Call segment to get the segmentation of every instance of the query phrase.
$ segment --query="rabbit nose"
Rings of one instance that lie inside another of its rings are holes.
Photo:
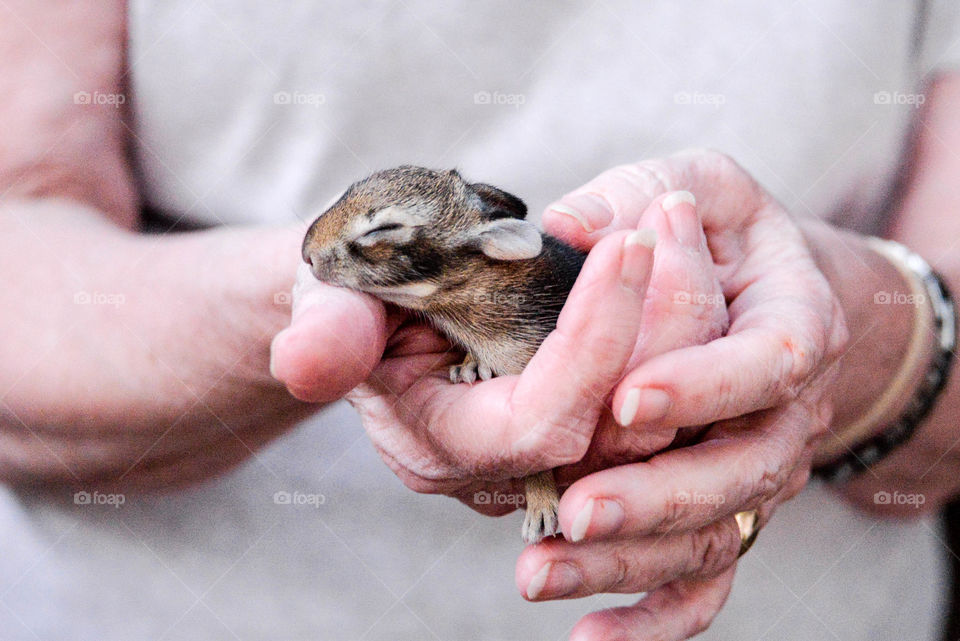
[[[310,270],[318,280],[330,280],[333,275],[335,260],[329,253],[314,249],[304,252],[304,261],[310,265]]]
[[[307,243],[303,243],[301,255],[304,262],[313,267],[314,263],[314,256],[315,252]]]

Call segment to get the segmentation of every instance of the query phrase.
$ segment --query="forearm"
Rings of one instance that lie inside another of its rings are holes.
[[[829,432],[821,446],[816,462],[824,463],[848,452],[850,447],[858,444],[898,417],[910,400],[909,396],[895,399],[881,414],[870,432],[849,429],[871,411],[902,369],[917,318],[917,307],[910,302],[911,287],[900,272],[885,258],[869,247],[865,236],[838,229],[820,221],[806,220],[801,225],[818,267],[827,279],[843,310],[850,336],[846,350],[835,366],[840,374],[832,390],[833,414]],[[932,339],[925,343],[906,373],[909,389],[914,389],[932,355]]]
[[[138,220],[138,201],[127,159],[127,128],[122,119],[128,104],[125,83],[126,4],[125,0],[67,1],[6,0],[0,4],[0,136],[0,199],[45,197],[53,194],[88,204],[119,225],[130,229]]]
[[[162,487],[209,477],[235,464],[318,406],[296,400],[270,374],[271,338],[284,380],[294,391],[311,386],[304,398],[317,403],[337,399],[368,376],[386,343],[385,310],[373,300],[331,287],[298,306],[306,332],[276,333],[290,321],[289,293],[298,263],[303,229],[222,229],[178,235],[136,235],[139,204],[127,158],[131,127],[123,122],[126,3],[121,0],[49,1],[8,0],[0,4],[0,86],[6,99],[0,105],[0,271],[6,280],[0,291],[0,460],[0,481],[27,483],[69,481]]]
[[[923,256],[942,277],[955,296],[960,292],[960,157],[955,150],[960,149],[960,73],[937,78],[928,90],[927,108],[922,115],[917,142],[912,160],[909,184],[900,207],[888,231],[888,236],[902,243]],[[948,382],[932,412],[920,427],[910,446],[892,456],[886,469],[909,464],[911,457],[918,458],[925,453],[913,479],[924,484],[922,488],[914,487],[914,491],[924,490],[930,503],[934,505],[951,498],[960,488],[960,475],[957,471],[960,463],[960,375],[955,361]]]
[[[852,234],[823,229],[810,222],[807,233],[822,269],[831,282],[846,312],[851,333],[850,350],[840,362],[841,379],[836,391],[836,412],[832,428],[837,434],[872,406],[904,366],[910,378],[909,391],[890,406],[874,429],[879,430],[903,412],[934,354],[936,334],[929,325],[923,336],[924,349],[911,359],[904,358],[916,323],[927,323],[929,300],[905,305],[882,295],[874,302],[876,293],[910,295],[911,286],[892,264],[869,249],[862,238]],[[927,259],[955,293],[960,287],[960,265],[956,244],[960,239],[960,187],[956,178],[960,173],[960,162],[953,151],[960,143],[960,125],[955,116],[960,99],[960,83],[955,76],[941,78],[928,89],[928,108],[922,115],[907,189],[886,236],[901,242]],[[935,487],[937,493],[927,492],[928,508],[949,497],[960,488],[955,468],[960,459],[955,447],[960,434],[960,378],[954,372],[934,407],[912,439],[847,487],[848,493],[866,507],[877,509],[872,500],[873,491],[894,478],[900,492]],[[822,459],[836,453],[836,448],[823,454]],[[901,513],[894,506],[883,511]]]
[[[271,436],[310,410],[296,401],[269,375],[269,341],[289,320],[289,292],[298,259],[299,229],[228,229],[155,237],[127,233],[71,201],[7,202],[0,218],[0,272],[8,276],[0,294],[0,306],[7,311],[0,321],[0,385],[7,414],[0,422],[6,444],[0,448],[3,476],[17,477],[18,452],[34,447],[34,435],[58,452],[41,460],[41,471],[34,456],[20,473],[28,478],[65,475],[64,467],[90,467],[76,457],[97,458],[97,454],[77,445],[84,435],[110,433],[132,451],[158,458],[176,447],[177,430],[191,430],[191,441],[244,439],[247,430],[268,425]],[[115,473],[116,460],[96,460],[103,474]],[[247,446],[254,448],[265,435],[258,430]],[[159,435],[172,428],[171,439],[156,444]]]

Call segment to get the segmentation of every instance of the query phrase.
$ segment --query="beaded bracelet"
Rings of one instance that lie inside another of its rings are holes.
[[[838,459],[813,469],[813,474],[825,480],[836,483],[848,480],[882,459],[895,449],[909,440],[919,425],[933,408],[939,395],[946,384],[954,354],[957,331],[955,307],[950,293],[943,280],[924,259],[901,244],[894,241],[870,238],[870,247],[889,259],[911,279],[919,282],[932,304],[933,321],[938,335],[937,351],[924,378],[904,413],[878,434],[853,447]]]

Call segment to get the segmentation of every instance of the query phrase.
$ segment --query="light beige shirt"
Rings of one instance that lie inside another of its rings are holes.
[[[700,2],[601,0],[590,2],[372,0],[361,2],[218,0],[132,0],[130,19],[130,76],[137,135],[135,153],[144,196],[155,207],[206,223],[280,222],[314,217],[333,194],[374,169],[405,163],[449,167],[522,196],[536,215],[547,203],[613,165],[693,146],[712,146],[733,155],[795,214],[825,216],[862,230],[878,224],[928,74],[960,61],[956,3],[889,0],[832,0]],[[575,601],[528,605],[513,586],[520,515],[494,520],[476,515],[450,498],[419,496],[404,488],[378,459],[349,407],[338,406],[281,439],[236,472],[205,486],[164,498],[128,500],[123,506],[52,506],[28,496],[0,494],[0,536],[6,545],[0,563],[0,635],[5,639],[285,639],[466,639],[539,641],[561,639],[587,611],[632,602],[636,597],[606,595]],[[706,639],[891,641],[935,639],[945,598],[945,551],[936,522],[887,523],[856,513],[816,484],[781,509],[740,565],[732,597]],[[303,501],[275,502],[275,492],[299,493]]]

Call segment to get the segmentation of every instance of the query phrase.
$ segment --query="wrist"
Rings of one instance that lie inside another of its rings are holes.
[[[839,374],[832,398],[834,411],[829,433],[822,442],[815,458],[815,464],[823,464],[849,452],[851,448],[869,439],[903,414],[930,365],[936,351],[932,331],[932,315],[929,300],[916,294],[910,280],[889,260],[871,248],[867,237],[833,228],[819,221],[810,220],[801,225],[817,264],[830,284],[846,316],[850,337],[848,350],[838,361]]]
[[[861,295],[874,293],[873,329],[867,329],[853,345],[862,342],[872,348],[874,367],[861,372],[861,389],[871,390],[872,403],[851,420],[835,423],[816,454],[814,462],[819,475],[828,480],[847,479],[877,462],[911,438],[919,425],[932,410],[946,382],[952,360],[956,331],[954,306],[945,284],[922,257],[896,242],[869,237],[853,237],[850,242],[860,242],[860,251],[865,247],[896,270],[899,278],[884,277],[881,272],[874,272],[883,282],[905,284],[904,289],[872,291],[866,282],[857,283]],[[851,368],[843,356],[839,362],[841,376],[837,391],[838,399],[850,391],[850,373],[862,368]],[[878,368],[876,364],[888,353],[898,354],[897,362],[891,367]],[[908,326],[903,328],[904,316],[897,308],[909,310]],[[853,358],[854,366],[872,361]],[[815,240],[824,227],[810,234]],[[870,382],[879,380],[883,382],[881,388]],[[847,283],[851,280],[848,273],[843,273]],[[853,327],[862,328],[863,324],[852,323]]]
[[[156,280],[171,279],[169,296],[188,303],[191,310],[183,330],[193,333],[196,328],[210,327],[214,332],[213,338],[196,361],[196,375],[218,379],[229,365],[228,378],[242,385],[253,384],[283,388],[269,373],[269,351],[271,338],[291,323],[291,293],[300,259],[300,244],[304,230],[299,224],[280,227],[223,227],[183,234],[178,238],[145,238],[146,242],[160,243],[157,252],[164,257],[156,263],[144,267]],[[151,282],[151,275],[142,275],[144,282]],[[185,268],[197,270],[192,274],[184,272]],[[185,344],[196,343],[188,339]]]

